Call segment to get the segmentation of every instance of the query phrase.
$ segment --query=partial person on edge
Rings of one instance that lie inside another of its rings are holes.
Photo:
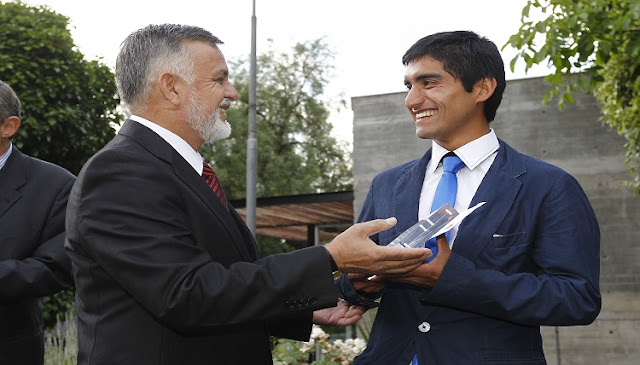
[[[71,264],[64,251],[65,212],[68,196],[75,178],[70,172],[61,167],[29,156],[21,152],[11,141],[21,124],[21,102],[8,84],[0,80],[0,364],[19,365],[44,364],[44,335],[41,297],[50,295],[72,286]]]

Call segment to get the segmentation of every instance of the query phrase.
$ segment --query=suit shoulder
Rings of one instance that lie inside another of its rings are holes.
[[[123,168],[136,162],[143,161],[147,163],[153,163],[154,159],[150,159],[151,155],[147,150],[143,148],[135,141],[125,136],[117,135],[100,150],[91,157],[82,168],[81,175],[84,170],[95,168],[102,168],[104,164],[112,165],[122,161],[123,165]]]
[[[561,168],[548,162],[539,159],[531,156],[520,154],[524,163],[527,168],[527,172],[533,174],[537,175],[541,174],[549,176],[554,176],[558,177],[563,176],[570,176],[570,174]]]
[[[520,174],[526,171],[526,175],[533,176],[543,175],[552,176],[558,176],[565,175],[570,176],[566,171],[559,167],[548,162],[542,160],[522,153],[510,146],[505,142],[501,140],[500,142],[506,156],[506,164],[512,168],[512,172]]]
[[[536,187],[538,190],[545,186],[549,189],[554,189],[558,188],[562,189],[567,186],[579,187],[581,189],[580,185],[577,179],[568,172],[561,168],[548,162],[539,159],[534,157],[518,153],[521,160],[525,167],[526,174],[522,175],[521,181]]]
[[[58,180],[67,181],[74,180],[75,176],[70,172],[66,169],[56,164],[36,158],[25,155],[27,157],[28,165],[27,169],[28,173],[42,179],[47,179],[44,181],[51,181],[51,179]]]
[[[396,177],[415,167],[420,162],[421,158],[415,159],[390,168],[384,170],[376,175],[376,179],[380,178],[391,177]]]

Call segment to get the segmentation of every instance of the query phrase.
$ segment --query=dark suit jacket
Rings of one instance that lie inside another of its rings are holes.
[[[472,200],[471,206],[483,201],[487,203],[465,219],[460,226],[449,260],[435,286],[430,291],[410,285],[391,284],[383,295],[366,350],[356,359],[355,364],[408,364],[417,352],[421,364],[545,364],[539,325],[572,325],[589,324],[596,318],[601,306],[599,287],[599,228],[592,208],[577,181],[561,169],[521,154],[500,140],[500,147],[495,160]],[[417,221],[419,197],[431,151],[422,158],[388,170],[375,177],[361,212],[360,221],[395,216],[398,220],[397,226],[382,232],[373,239],[384,246]],[[341,294],[352,302],[372,306],[372,299],[357,295],[348,281],[340,279]]]
[[[42,310],[39,298],[59,291],[71,285],[70,263],[64,252],[64,222],[67,200],[74,178],[72,174],[61,167],[24,155],[13,145],[13,150],[5,165],[0,171],[0,364],[41,364],[43,360],[43,341]]]
[[[127,121],[113,140],[84,166],[71,193],[67,214],[68,241],[66,246],[73,264],[73,274],[76,281],[79,340],[78,364],[191,364],[271,364],[270,335],[306,339],[310,335],[312,310],[335,305],[337,299],[327,252],[322,246],[257,260],[255,241],[233,207],[226,210],[201,177],[173,148],[154,132],[134,121]]]

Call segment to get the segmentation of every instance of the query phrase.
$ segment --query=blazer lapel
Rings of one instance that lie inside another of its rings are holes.
[[[251,263],[252,262],[258,259],[258,254],[257,245],[254,238],[252,234],[248,228],[245,223],[235,209],[229,204],[229,212],[234,220],[240,232],[243,237],[243,242],[251,242],[251,244],[242,245],[242,247],[247,248],[249,255]]]
[[[500,147],[497,155],[491,167],[484,178],[470,204],[472,206],[484,201],[485,205],[469,216],[461,224],[454,244],[453,250],[474,261],[484,249],[495,232],[508,213],[519,191],[522,184],[517,178],[526,172],[526,168],[517,152],[500,140]]]
[[[237,224],[232,215],[235,211],[232,206],[229,206],[229,211],[224,207],[220,200],[214,194],[206,183],[181,156],[178,156],[181,161],[174,161],[173,166],[178,177],[197,194],[202,201],[204,201],[213,214],[219,219],[227,232],[233,239],[234,245],[244,260],[250,261],[255,260],[255,256],[250,253],[256,248],[250,249],[246,240],[244,240],[240,231],[241,227]]]
[[[26,183],[26,158],[14,145],[12,152],[4,167],[0,171],[0,217],[17,201],[22,197],[22,194],[17,190]]]
[[[179,153],[172,148],[168,143],[154,132],[137,122],[128,120],[124,124],[118,133],[126,135],[134,139],[157,157],[167,162],[173,166],[174,172],[207,206],[214,215],[221,221],[221,225],[233,239],[233,246],[237,249],[238,253],[243,259],[248,261],[254,259],[251,253],[255,248],[246,247],[251,244],[244,240],[240,231],[241,227],[237,225],[232,216],[213,193],[206,183],[182,157]]]
[[[404,172],[399,178],[393,190],[393,202],[394,200],[393,213],[398,221],[397,225],[393,227],[396,231],[395,236],[407,229],[417,222],[418,218],[418,209],[420,200],[420,196],[425,176],[427,164],[431,157],[431,149],[429,149],[421,159],[415,161],[416,163],[409,167]]]

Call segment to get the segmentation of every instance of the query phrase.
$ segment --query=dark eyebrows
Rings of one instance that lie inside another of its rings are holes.
[[[417,75],[419,76],[415,77],[415,82],[424,81],[422,80],[429,79],[441,79],[442,77],[443,76],[437,73],[424,73],[426,74]]]
[[[442,75],[438,73],[424,73],[412,78],[414,83],[418,83],[421,81],[428,79],[435,79],[439,80],[442,79]],[[405,78],[404,82],[405,86],[409,87],[410,85],[411,87],[412,83],[409,79]]]

